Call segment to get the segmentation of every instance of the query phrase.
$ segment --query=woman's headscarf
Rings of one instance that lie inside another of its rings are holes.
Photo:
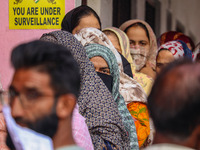
[[[74,35],[78,40],[79,41],[80,41],[83,46],[88,45],[86,44],[97,43],[103,45],[109,48],[114,54],[117,60],[117,61],[120,71],[124,71],[123,70],[122,60],[120,55],[106,35],[101,31],[95,28],[89,27],[90,28],[85,28],[81,29],[78,33]]]
[[[122,120],[118,111],[117,106],[112,96],[100,78],[96,73],[92,64],[86,55],[85,49],[83,47],[80,42],[79,43],[75,37],[71,34],[65,31],[55,31],[42,35],[41,40],[53,42],[64,46],[68,48],[79,65],[81,77],[81,85],[80,94],[78,98],[79,112],[86,118],[86,122],[91,135],[92,140],[94,145],[94,149],[103,149],[106,141],[108,141],[119,149],[130,149],[130,141],[127,135],[127,133],[123,125]]]
[[[148,53],[146,60],[147,58],[147,63],[149,63],[152,68],[155,69],[156,65],[156,61],[157,49],[157,44],[156,37],[152,29],[148,23],[144,21],[136,19],[135,20],[131,20],[127,21],[120,26],[119,29],[122,29],[120,30],[124,31],[130,26],[136,23],[142,23],[147,29],[149,34],[149,38],[150,46],[149,55]]]
[[[122,54],[127,60],[130,64],[131,66],[132,74],[135,74],[135,68],[132,57],[131,58],[130,50],[130,46],[129,42],[130,43],[128,38],[126,34],[121,30],[115,27],[111,27],[103,29],[103,31],[109,31],[116,35],[117,39],[118,37],[119,44],[121,48],[122,52]]]
[[[73,9],[67,13],[64,17],[62,21],[61,28],[61,29],[69,32],[72,33],[72,29],[73,31],[72,26],[72,24],[71,26],[73,11],[74,13],[75,9]]]
[[[170,41],[164,44],[159,47],[158,52],[164,50],[162,49],[166,49],[170,51],[173,55],[175,59],[177,59],[181,57],[187,57],[191,59],[192,59],[192,53],[191,51],[183,41],[177,40],[179,41]]]
[[[116,58],[112,51],[108,48],[102,45],[98,44],[90,44],[85,46],[86,52],[89,58],[96,57],[94,56],[99,56],[103,58],[107,63],[109,67],[111,76],[113,77],[113,81],[112,94],[117,105],[122,118],[123,124],[124,122],[125,127],[128,132],[130,139],[131,150],[132,149],[136,149],[138,148],[137,137],[135,126],[134,122],[131,115],[128,110],[126,104],[125,106],[124,98],[120,95],[119,90],[119,69],[118,67]]]
[[[75,8],[68,12],[64,17],[62,21],[61,28],[62,30],[67,31],[71,33],[72,33],[73,29],[79,24],[81,18],[82,18],[91,14],[93,14],[97,19],[99,23],[99,24],[101,28],[101,22],[99,17],[97,13],[90,7],[86,5],[82,5],[80,6]]]
[[[103,29],[103,31],[110,31],[116,35],[119,41],[119,45],[120,45],[122,51],[122,55],[127,59],[130,64],[133,64],[133,62],[132,58],[130,54],[130,43],[128,38],[126,34],[121,30],[115,27],[111,27]]]
[[[174,31],[170,31],[163,33],[158,39],[158,45],[160,46],[166,43],[167,42],[176,40],[180,40],[186,43],[186,44],[189,43],[190,43],[190,44],[192,48],[192,50],[193,50],[195,46],[193,41],[192,41],[190,37],[187,36],[180,32]]]

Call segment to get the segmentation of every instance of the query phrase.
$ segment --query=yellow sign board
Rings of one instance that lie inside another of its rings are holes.
[[[60,29],[62,20],[65,14],[65,0],[9,0],[9,29]]]

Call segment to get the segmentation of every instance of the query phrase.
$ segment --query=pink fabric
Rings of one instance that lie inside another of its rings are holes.
[[[171,41],[169,42],[168,42],[160,46],[159,51],[163,49],[167,49],[173,54],[175,59],[177,59],[184,56],[184,50],[181,43],[177,41]]]
[[[78,146],[84,148],[86,150],[94,150],[93,145],[89,131],[85,121],[85,119],[79,112],[78,108],[78,104],[77,103],[74,109],[72,123],[72,133],[75,141]]]

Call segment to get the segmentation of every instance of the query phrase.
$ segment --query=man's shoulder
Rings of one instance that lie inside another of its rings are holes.
[[[84,149],[75,145],[71,145],[73,146],[66,146],[55,149],[57,150],[84,150]]]

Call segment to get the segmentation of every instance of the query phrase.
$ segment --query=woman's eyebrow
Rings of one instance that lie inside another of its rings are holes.
[[[109,67],[101,67],[101,69],[109,69]]]

